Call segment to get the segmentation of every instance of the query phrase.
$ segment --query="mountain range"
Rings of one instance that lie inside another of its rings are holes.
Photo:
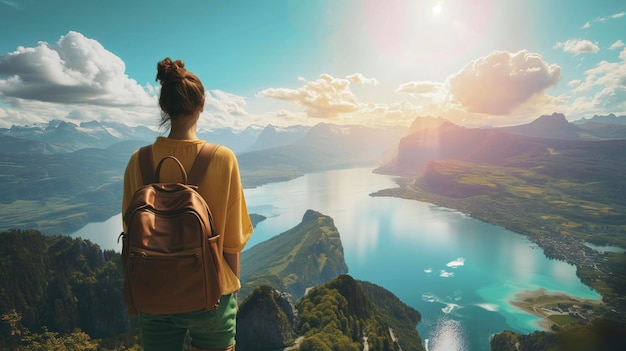
[[[400,139],[395,158],[378,168],[377,172],[401,175],[417,174],[424,170],[430,161],[451,159],[468,162],[499,164],[521,158],[537,157],[558,145],[567,148],[569,144],[573,148],[586,145],[596,149],[603,145],[608,148],[620,145],[620,140],[626,140],[626,128],[620,125],[603,124],[603,130],[594,122],[581,125],[576,125],[567,121],[563,114],[555,114],[541,116],[532,122],[524,125],[496,128],[471,128],[463,127],[447,121],[439,121],[439,123],[428,123],[422,128],[412,127],[411,133]],[[618,156],[617,150],[606,150],[607,155]],[[594,136],[590,137],[593,131]]]
[[[430,160],[452,157],[467,161],[502,160],[544,150],[542,139],[555,139],[577,141],[607,139],[624,139],[624,126],[617,124],[598,124],[595,120],[605,120],[598,116],[586,123],[571,124],[559,113],[540,117],[527,125],[501,128],[467,128],[456,125],[441,118],[418,117],[409,128],[399,127],[370,127],[354,125],[348,126],[323,123],[313,126],[275,127],[250,127],[241,131],[226,129],[199,132],[200,137],[224,144],[237,152],[244,187],[253,187],[272,182],[290,180],[306,173],[329,169],[362,166],[380,166],[379,172],[397,174],[411,174],[424,168]],[[36,229],[48,233],[71,233],[91,221],[101,221],[118,213],[121,196],[121,176],[129,156],[136,149],[153,141],[158,133],[145,127],[129,127],[119,123],[99,122],[86,122],[79,124],[57,121],[44,124],[0,129],[0,170],[2,174],[0,192],[0,230],[11,228]],[[611,121],[621,121],[623,117],[607,117]]]
[[[626,125],[626,116],[619,116],[619,117],[614,114],[610,114],[608,115],[595,115],[590,118],[582,118],[578,120],[573,121],[574,124],[581,125],[588,123],[611,124]]]
[[[105,148],[120,141],[133,140],[152,140],[156,137],[157,133],[146,127],[141,126],[131,127],[121,123],[111,122],[102,122],[94,121],[77,124],[58,120],[53,120],[47,123],[24,126],[13,126],[10,128],[0,128],[0,134],[7,136],[44,143],[49,145],[49,151],[60,153],[63,152],[70,152],[86,148]]]
[[[105,220],[119,212],[122,193],[122,178],[126,164],[132,152],[153,140],[122,140],[103,148],[93,147],[96,141],[101,142],[108,138],[94,136],[96,131],[128,136],[132,133],[112,133],[110,128],[92,128],[86,133],[87,128],[65,123],[58,123],[47,127],[33,126],[15,134],[21,137],[0,134],[0,211],[4,214],[0,219],[0,231],[11,228],[26,229],[36,229],[48,234],[70,234],[90,222]],[[251,127],[247,132],[221,131],[223,138],[233,141],[237,138],[243,138],[256,147],[266,149],[238,154],[243,185],[248,188],[279,180],[288,180],[312,171],[366,164],[375,164],[381,153],[392,148],[405,129],[320,124],[313,127],[280,128],[269,126],[255,139],[243,135],[254,131]],[[78,140],[92,140],[91,147],[70,151],[80,145],[84,146],[85,142],[70,145],[73,138],[68,135],[62,140],[68,140],[67,144],[49,144],[43,140],[54,141],[60,136],[56,133],[70,133],[79,134]],[[10,134],[21,128],[12,128],[4,131]],[[288,146],[265,147],[291,142]],[[368,146],[362,141],[369,139]],[[290,141],[299,137],[295,143]]]
[[[625,159],[621,153],[626,147],[621,124],[598,123],[605,118],[570,124],[562,114],[551,114],[524,125],[500,128],[466,128],[438,118],[417,118],[408,129],[336,125],[324,123],[311,127],[253,129],[243,132],[223,131],[224,140],[244,139],[238,157],[245,187],[296,177],[307,172],[360,165],[380,166],[376,171],[399,176],[399,187],[380,194],[417,199],[467,212],[476,218],[528,234],[551,256],[575,264],[582,281],[601,292],[606,303],[620,316],[626,308],[623,254],[598,255],[583,247],[583,241],[626,247],[624,214],[626,210]],[[142,130],[122,132],[105,123],[75,125],[57,122],[51,124],[0,130],[0,214],[0,230],[18,228],[1,237],[2,280],[15,289],[3,289],[1,306],[21,306],[23,322],[45,324],[70,333],[79,319],[93,335],[133,325],[113,310],[101,311],[97,301],[106,300],[105,307],[118,302],[116,254],[109,252],[99,253],[88,243],[54,236],[46,237],[27,229],[38,229],[47,234],[69,234],[86,224],[118,214],[121,197],[121,176],[130,153],[153,140],[156,134],[142,136]],[[324,350],[327,340],[334,340],[362,350],[365,329],[373,332],[366,341],[372,345],[400,345],[390,333],[411,335],[399,341],[413,340],[419,315],[406,306],[375,299],[386,294],[347,275],[340,238],[330,218],[310,210],[299,224],[260,249],[250,248],[242,259],[244,263],[242,296],[255,297],[241,305],[242,315],[263,316],[282,322],[272,333],[273,341]],[[333,316],[332,323],[324,324],[314,316]],[[408,311],[403,323],[397,323],[398,311]],[[16,274],[32,265],[33,274]],[[421,349],[419,341],[414,348],[402,345],[402,350]],[[7,341],[11,330],[0,329]],[[93,315],[106,316],[106,320],[94,320]],[[259,325],[255,316],[251,323],[265,332]],[[94,137],[105,132],[111,137]],[[622,117],[608,118],[620,122]],[[269,301],[260,307],[258,301]]]
[[[407,132],[405,127],[370,127],[354,125],[348,126],[321,123],[310,128],[303,137],[290,144],[257,151],[252,151],[239,154],[238,158],[244,185],[254,187],[265,183],[289,180],[310,172],[322,170],[377,165],[392,152],[398,139]]]
[[[114,144],[126,141],[140,141],[145,144],[153,142],[155,138],[164,133],[144,126],[129,126],[122,123],[91,121],[78,124],[59,120],[53,120],[49,122],[24,126],[13,126],[9,128],[0,128],[0,135],[39,142],[47,145],[46,153],[64,153],[71,152],[86,148],[107,148]],[[198,136],[203,139],[229,146],[234,152],[241,152],[249,149],[268,148],[267,143],[273,143],[278,145],[291,141],[288,137],[283,138],[283,135],[294,135],[294,131],[306,132],[307,127],[294,127],[279,129],[285,133],[275,133],[273,138],[265,136],[277,127],[270,126],[264,127],[256,126],[251,126],[242,130],[236,130],[229,128],[222,128],[211,130],[198,130]],[[262,135],[264,131],[266,135]],[[256,142],[257,146],[253,146]]]
[[[9,128],[0,128],[0,136],[5,136],[40,142],[47,145],[39,147],[39,152],[53,153],[70,152],[85,148],[106,148],[116,143],[132,140],[149,143],[163,133],[144,126],[129,126],[119,122],[91,121],[78,124],[59,120],[53,120],[48,122],[22,126],[13,125]],[[626,139],[626,116],[616,116],[612,114],[605,116],[595,116],[568,122],[562,114],[542,115],[530,124],[500,128],[511,133],[542,137],[568,139]],[[223,128],[211,130],[199,130],[197,134],[200,138],[227,146],[237,153],[256,151],[268,149],[292,144],[303,138],[312,127],[299,125],[280,127],[271,125],[263,126],[254,125],[242,130]],[[447,121],[443,118],[425,117],[417,117],[409,128],[408,133],[405,128],[400,128],[404,134],[412,134],[417,130],[436,127]],[[7,139],[0,141],[2,147],[11,145],[13,141]],[[18,152],[20,148],[16,148],[11,152]]]

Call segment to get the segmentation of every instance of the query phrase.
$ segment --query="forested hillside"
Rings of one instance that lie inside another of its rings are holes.
[[[302,350],[361,350],[367,344],[370,350],[423,350],[415,325],[422,319],[419,313],[382,288],[341,274],[347,272],[340,237],[330,217],[308,210],[301,223],[292,229],[250,249],[243,264],[247,273],[243,278],[244,288],[240,293],[240,308],[238,337],[242,340],[239,350],[265,350],[270,345],[299,344]],[[123,295],[123,279],[120,254],[113,251],[103,251],[96,245],[88,241],[61,236],[47,236],[35,231],[10,230],[0,234],[0,349],[17,350],[82,350],[140,350],[136,319],[127,316]],[[300,298],[308,287],[313,289],[297,303],[289,291]]]
[[[348,275],[342,275],[332,281],[313,289],[300,301],[296,304],[298,311],[298,330],[303,337],[300,341],[300,351],[337,350],[389,350],[420,351],[424,350],[420,337],[415,327],[422,317],[417,311],[402,303],[388,291],[374,285],[358,282]]]
[[[35,231],[12,230],[0,234],[0,308],[0,313],[3,319],[1,331],[0,347],[17,347],[21,342],[21,331],[27,329],[34,334],[49,331],[68,336],[78,328],[92,338],[107,338],[126,332],[134,325],[132,320],[127,316],[123,301],[121,260],[119,253],[111,251],[101,251],[99,247],[87,241],[61,236],[45,236]]]

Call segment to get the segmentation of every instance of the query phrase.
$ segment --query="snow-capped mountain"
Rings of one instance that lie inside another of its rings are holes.
[[[118,142],[132,140],[143,140],[147,141],[154,140],[158,133],[144,126],[132,127],[120,123],[110,122],[102,122],[94,121],[77,124],[59,120],[53,120],[44,124],[36,124],[24,126],[15,126],[0,129],[0,134],[17,138],[36,141],[45,143],[51,146],[51,148],[57,152],[70,152],[85,148],[105,148]]]
[[[164,134],[143,126],[128,126],[122,123],[114,122],[101,122],[97,121],[83,122],[79,124],[58,120],[53,120],[47,123],[42,123],[23,126],[13,126],[9,128],[0,128],[0,135],[21,139],[35,141],[49,145],[49,149],[59,153],[70,152],[86,148],[106,148],[114,144],[127,141],[136,141],[148,144],[154,141],[156,137]],[[206,140],[228,146],[235,152],[240,152],[248,148],[255,143],[263,128],[256,126],[239,131],[228,128],[223,128],[210,131],[199,131],[197,136]]]

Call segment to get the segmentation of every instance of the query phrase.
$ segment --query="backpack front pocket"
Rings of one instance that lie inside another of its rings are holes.
[[[157,313],[161,314],[190,312],[205,309],[206,303],[205,264],[202,249],[197,248],[171,253],[165,253],[152,251],[141,248],[134,248],[130,247],[127,271],[130,276],[130,289],[133,300],[139,311],[149,313]]]

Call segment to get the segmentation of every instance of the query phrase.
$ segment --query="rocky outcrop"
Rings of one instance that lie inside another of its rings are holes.
[[[279,291],[269,286],[260,286],[255,289],[245,300],[241,305],[238,313],[237,322],[237,349],[250,351],[261,350],[268,350],[281,349],[287,346],[294,338],[297,319],[297,313],[291,295]]]

